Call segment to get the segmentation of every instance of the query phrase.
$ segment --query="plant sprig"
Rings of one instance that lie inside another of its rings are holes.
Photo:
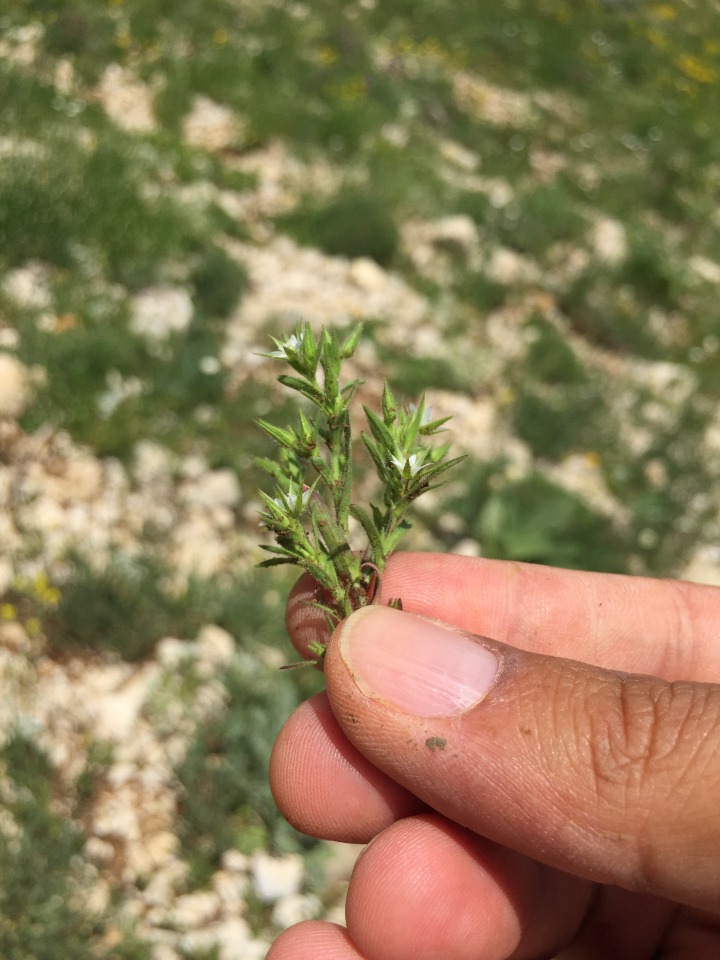
[[[295,564],[310,573],[318,583],[321,598],[313,604],[322,610],[331,629],[342,619],[374,599],[386,561],[410,526],[405,514],[410,504],[425,492],[442,484],[441,476],[463,458],[446,459],[449,443],[433,446],[429,439],[437,435],[450,417],[432,420],[423,398],[407,407],[398,403],[386,381],[382,394],[379,414],[363,407],[369,430],[360,436],[373,462],[382,488],[382,504],[370,503],[368,509],[352,501],[352,438],[349,405],[362,380],[341,381],[342,364],[354,354],[362,333],[362,325],[357,325],[342,342],[336,333],[323,328],[317,340],[308,323],[301,323],[285,342],[272,338],[276,349],[263,356],[285,361],[294,373],[280,375],[277,381],[301,395],[308,403],[308,414],[300,408],[295,427],[278,427],[261,418],[255,422],[279,447],[279,459],[256,458],[256,463],[275,480],[274,496],[261,491],[264,508],[261,512],[261,522],[274,534],[275,544],[261,546],[274,556],[259,565]],[[359,552],[350,548],[350,518],[358,522],[366,536],[366,546]],[[317,644],[313,652],[322,659],[325,645]]]

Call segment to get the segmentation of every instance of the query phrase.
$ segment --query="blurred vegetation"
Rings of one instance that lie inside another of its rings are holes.
[[[607,571],[677,574],[698,542],[717,541],[717,466],[702,449],[720,399],[719,231],[709,199],[717,195],[720,148],[720,33],[714,6],[698,2],[507,0],[470,7],[445,0],[288,4],[226,0],[6,0],[0,13],[0,330],[16,330],[19,359],[42,370],[23,428],[61,428],[96,453],[131,462],[137,441],[150,437],[180,455],[199,452],[210,466],[241,471],[244,491],[256,485],[250,458],[266,450],[252,420],[269,412],[281,423],[289,410],[262,378],[239,378],[221,360],[227,324],[251,286],[235,241],[251,241],[254,226],[228,214],[262,176],[239,169],[238,159],[278,142],[296,159],[332,170],[328,193],[298,195],[294,211],[263,226],[336,256],[372,258],[429,298],[440,335],[434,351],[421,339],[387,347],[384,320],[367,324],[379,366],[402,396],[414,398],[425,389],[455,394],[459,403],[492,400],[514,456],[470,460],[447,489],[455,523],[449,536],[435,516],[424,518],[439,547],[471,536],[488,556]],[[238,656],[222,678],[226,706],[203,721],[176,775],[183,792],[179,828],[193,886],[205,884],[226,849],[307,850],[275,811],[266,782],[267,753],[283,717],[320,682],[313,672],[278,673],[264,663],[263,650],[285,636],[278,580],[231,573],[178,588],[163,562],[163,537],[148,530],[147,550],[138,557],[116,556],[105,568],[81,556],[71,558],[64,581],[16,581],[0,599],[0,615],[47,639],[50,654],[149,658],[163,635],[193,639],[204,624],[217,623],[237,638]],[[19,832],[0,831],[0,954],[10,960],[74,957],[108,956],[103,936],[115,921],[83,912],[82,833],[52,810],[53,768],[29,737],[16,731],[0,750],[0,763],[16,791],[5,805]],[[120,132],[98,104],[97,87],[110,63],[121,66],[152,90],[155,130]],[[162,283],[181,287],[193,301],[190,325],[158,345],[131,330],[133,296]],[[231,109],[239,122],[236,142],[216,154],[189,147],[181,127],[199,95]],[[430,243],[429,266],[411,259],[404,226],[460,214],[469,217],[477,232],[477,250]],[[48,290],[43,302],[21,306],[2,285],[8,272],[39,264]],[[619,508],[613,515],[559,480],[569,462],[581,464]],[[79,810],[110,761],[98,744],[75,791]],[[111,951],[115,960],[143,960],[149,953],[127,933]],[[593,231],[609,220],[623,241],[612,255],[600,251]],[[526,270],[504,279],[488,268],[498,251]],[[190,702],[200,680],[191,672],[178,678],[178,695]],[[54,82],[69,63],[71,78],[64,86]],[[651,389],[649,367],[662,375]]]
[[[318,246],[328,254],[344,256],[350,258],[367,257],[384,266],[389,266],[397,250],[399,239],[398,231],[383,199],[370,189],[363,191],[353,188],[321,204],[316,201],[310,201],[300,205],[296,210],[277,221],[279,226],[294,236],[301,244]]]
[[[94,879],[82,857],[85,838],[80,830],[66,818],[53,811],[53,765],[30,737],[16,730],[10,733],[0,751],[0,769],[2,776],[3,827],[0,833],[0,868],[3,878],[0,894],[0,954],[8,960],[56,960],[59,949],[66,960],[85,960],[90,953],[102,960],[150,960],[151,950],[128,931],[112,928],[110,918],[101,913],[95,914],[85,905],[91,895]]]
[[[183,791],[180,811],[179,832],[183,853],[191,867],[190,886],[205,886],[220,865],[222,852],[236,848],[247,854],[261,848],[280,853],[310,851],[318,842],[298,833],[280,815],[273,801],[268,782],[267,763],[272,745],[282,724],[301,699],[321,688],[321,675],[311,670],[296,671],[292,682],[279,682],[277,671],[264,664],[256,652],[239,654],[224,679],[227,696],[224,710],[202,723],[176,774]]]

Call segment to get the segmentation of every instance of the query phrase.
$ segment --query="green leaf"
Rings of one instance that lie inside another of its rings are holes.
[[[375,465],[381,479],[384,480],[386,476],[386,464],[377,446],[371,438],[362,432],[361,437]]]
[[[300,350],[304,363],[308,375],[314,375],[317,365],[319,357],[318,348],[310,324],[306,322],[298,330],[297,336],[301,344]]]
[[[395,440],[385,424],[372,410],[365,406],[363,406],[368,424],[373,435],[382,448],[394,454],[396,446]]]
[[[353,355],[361,337],[363,330],[363,324],[358,324],[351,332],[340,348],[340,359],[348,359]]]
[[[374,503],[370,503],[374,524],[380,529],[384,529],[388,521],[387,515],[382,512]]]
[[[356,391],[359,386],[366,382],[362,379],[356,379],[344,385],[341,390],[341,396],[343,397],[346,406],[349,404]]]
[[[318,405],[322,405],[323,397],[323,393],[317,385],[306,379],[284,374],[277,378],[281,384],[297,391],[310,400]]]
[[[395,420],[397,411],[395,399],[387,381],[385,381],[381,400],[381,408],[385,425],[389,427]]]
[[[274,520],[284,521],[286,518],[285,510],[268,494],[264,491],[259,491],[261,497],[267,509],[267,516]]]
[[[420,475],[416,478],[431,481],[435,479],[434,478],[443,474],[459,463],[466,459],[466,454],[453,459],[439,463],[427,464]]]
[[[277,479],[283,478],[285,474],[281,465],[267,458],[259,457],[253,457],[253,463],[268,474]]]
[[[382,535],[369,515],[357,504],[350,504],[349,511],[350,515],[356,519],[362,526],[367,536],[374,558],[383,558],[385,553]]]
[[[323,329],[321,341],[320,363],[323,369],[324,377],[323,385],[326,401],[325,405],[335,407],[339,395],[339,380],[340,360],[338,343],[334,335]]]
[[[446,416],[429,422],[420,427],[420,434],[424,436],[429,436],[438,432],[443,425],[453,418],[450,416]]]
[[[293,430],[278,427],[262,419],[256,419],[255,424],[272,439],[284,447],[293,448],[296,442],[296,437]]]
[[[267,568],[282,565],[301,565],[301,562],[295,558],[286,558],[276,557],[261,561],[255,565],[259,568]]]
[[[397,545],[407,531],[411,529],[412,525],[409,521],[403,520],[398,525],[393,532],[385,536],[385,544],[386,554],[388,555],[394,551]]]
[[[273,553],[298,559],[296,553],[284,547],[275,545],[261,544],[259,546],[262,550]]]

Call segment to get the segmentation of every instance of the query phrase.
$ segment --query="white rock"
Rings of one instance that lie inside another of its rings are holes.
[[[102,879],[96,877],[94,881],[83,895],[83,910],[89,913],[100,914],[104,913],[110,905],[111,893],[108,883]]]
[[[10,658],[15,654],[21,654],[27,657],[32,651],[33,643],[22,624],[15,620],[8,620],[3,623],[0,621],[0,647]]]
[[[189,868],[187,863],[177,858],[172,858],[159,866],[153,873],[148,884],[142,892],[142,902],[149,907],[156,907],[165,908],[169,910],[176,900],[178,890],[185,884]]]
[[[264,960],[272,945],[268,942],[263,940],[249,940],[241,948],[239,954],[235,957],[222,957],[221,960]]]
[[[452,553],[464,556],[479,557],[482,555],[482,551],[481,544],[472,538],[463,538],[454,545]]]
[[[701,545],[694,552],[685,568],[681,574],[680,579],[716,586],[720,586],[720,549],[715,545]]]
[[[55,67],[53,81],[59,93],[66,97],[71,95],[76,82],[76,77],[73,62],[68,58],[63,58],[58,60]]]
[[[359,267],[361,280],[373,288],[356,283],[357,269],[344,258],[327,256],[316,250],[299,247],[285,237],[276,237],[264,245],[234,244],[231,251],[247,266],[252,285],[229,322],[226,341],[220,353],[223,364],[239,373],[256,368],[260,359],[253,352],[266,349],[264,330],[270,316],[289,320],[285,329],[291,329],[291,324],[300,314],[318,329],[323,323],[332,326],[367,317],[388,319],[397,326],[412,329],[430,319],[429,303],[396,275],[384,272],[384,283],[374,268]]]
[[[465,214],[458,214],[440,219],[434,224],[433,241],[436,245],[454,245],[466,250],[470,249],[477,243],[478,235],[476,224],[471,217]]]
[[[529,124],[535,116],[535,110],[531,96],[524,92],[505,87],[501,87],[490,83],[480,76],[469,71],[460,70],[453,73],[453,94],[458,104],[472,115],[489,123],[501,126],[523,127]]]
[[[144,439],[136,444],[133,454],[133,474],[140,483],[146,484],[151,483],[159,479],[168,479],[174,467],[175,458],[171,451],[152,440]]]
[[[198,891],[177,897],[172,914],[172,921],[179,929],[188,929],[204,927],[218,916],[221,905],[218,895],[212,891]]]
[[[120,742],[130,735],[138,719],[149,690],[157,678],[159,671],[157,664],[148,664],[138,669],[119,689],[97,697],[94,704],[97,715],[96,735],[101,739]]]
[[[15,351],[19,348],[21,339],[18,331],[13,328],[6,327],[4,328],[0,328],[0,350],[5,351]]]
[[[0,56],[27,68],[35,62],[38,48],[42,40],[45,30],[44,24],[38,23],[33,23],[14,28],[14,29],[4,26],[0,39]]]
[[[173,561],[181,575],[194,575],[208,577],[219,572],[227,561],[227,544],[219,539],[213,526],[205,518],[196,516],[176,529],[175,546],[173,553]]]
[[[276,901],[273,907],[271,918],[273,925],[281,929],[285,929],[302,921],[314,919],[319,916],[322,910],[322,905],[318,898],[313,895],[294,894],[289,896],[283,897]]]
[[[214,939],[218,947],[219,960],[246,960],[264,957],[265,953],[258,952],[253,943],[252,933],[246,921],[240,917],[230,917],[211,927]],[[267,949],[264,944],[260,944],[261,947]]]
[[[200,454],[192,454],[183,458],[180,469],[180,471],[183,477],[190,480],[199,480],[208,469],[205,459]]]
[[[50,274],[48,268],[44,264],[34,261],[30,261],[25,266],[9,271],[4,278],[2,285],[4,291],[18,306],[28,309],[49,309],[52,304],[52,292],[50,282]]]
[[[194,147],[210,151],[220,151],[236,144],[243,133],[238,119],[230,108],[203,96],[196,96],[190,111],[183,120],[182,129],[183,136],[187,143]]]
[[[515,192],[509,182],[500,178],[482,178],[480,185],[480,189],[487,194],[491,206],[497,209],[501,209],[509,205],[513,200],[515,196]]]
[[[621,263],[627,257],[627,237],[624,225],[620,222],[611,218],[604,217],[597,221],[592,231],[591,238],[596,256],[601,260],[611,265]]]
[[[688,266],[695,274],[700,279],[709,283],[716,284],[720,284],[720,264],[707,258],[700,256],[693,256],[688,261]]]
[[[162,942],[157,939],[159,935],[157,930],[153,930],[152,939],[153,939],[152,954],[152,960],[181,960],[180,955],[169,942]],[[146,920],[150,918],[146,917]]]
[[[186,502],[209,508],[220,507],[235,507],[239,501],[242,494],[236,473],[228,468],[205,472],[194,483],[188,484],[182,488],[181,493]]]
[[[155,655],[158,662],[164,669],[173,670],[183,663],[197,658],[200,652],[197,644],[192,641],[178,639],[171,637],[165,637],[156,644]]]
[[[226,912],[240,913],[243,908],[248,885],[248,881],[246,875],[223,870],[214,872],[212,879],[212,887],[220,899]]]
[[[101,493],[103,485],[103,468],[101,462],[84,452],[78,452],[75,456],[65,462],[63,472],[49,479],[47,486],[48,491],[60,504],[66,504],[77,501],[92,501]]]
[[[131,132],[149,132],[156,128],[153,107],[153,95],[151,89],[139,80],[131,71],[114,63],[107,66],[96,90],[96,94],[101,105],[111,120],[124,130]]]
[[[493,252],[486,267],[486,273],[489,279],[497,283],[510,286],[519,283],[535,282],[539,277],[539,271],[536,265],[520,254],[507,248],[500,247]]]
[[[40,496],[23,510],[23,520],[30,527],[38,531],[46,533],[64,528],[66,516],[62,507],[52,498],[48,496]]]
[[[143,290],[132,298],[130,306],[130,327],[133,332],[150,340],[161,341],[173,333],[184,332],[188,327],[193,317],[193,305],[189,293],[183,288],[171,286],[158,286]]]
[[[134,764],[127,761],[114,763],[107,773],[107,782],[112,788],[116,790],[129,784],[135,777],[137,773],[137,768]]]
[[[552,480],[565,489],[575,494],[602,514],[619,519],[625,518],[626,512],[621,503],[616,500],[606,483],[599,458],[591,453],[571,453],[558,463],[546,467],[545,472]]]
[[[468,149],[455,141],[445,140],[440,143],[440,151],[444,159],[455,166],[469,172],[476,170],[481,162],[478,154]]]
[[[373,260],[367,257],[361,257],[352,261],[349,271],[350,278],[360,289],[368,291],[377,291],[383,287],[387,282],[388,278],[386,272]]]
[[[143,838],[143,851],[150,870],[155,870],[161,865],[175,858],[179,844],[178,836],[170,830],[159,830]],[[149,872],[146,868],[145,872]]]
[[[225,666],[231,662],[235,653],[235,641],[231,634],[217,625],[211,624],[202,628],[197,638],[197,642],[202,659],[216,666]]]
[[[114,799],[114,802],[109,802],[99,810],[93,822],[92,829],[96,836],[121,839],[127,841],[137,841],[140,835],[138,821],[138,813],[133,804],[133,798],[123,792],[119,792]]]
[[[235,849],[227,849],[222,855],[221,862],[223,870],[233,873],[247,873],[250,867],[251,861],[250,857]]]
[[[87,858],[98,863],[108,863],[115,857],[115,849],[112,844],[96,836],[89,837],[84,846],[84,851]]]
[[[18,359],[10,354],[0,352],[0,417],[16,418],[22,415],[28,407],[31,397],[31,393],[28,374],[26,369]]]
[[[251,877],[256,894],[263,903],[271,903],[283,897],[298,893],[303,882],[304,876],[304,868],[302,858],[297,855],[288,855],[280,857],[274,857],[262,852],[254,854],[251,864]]]

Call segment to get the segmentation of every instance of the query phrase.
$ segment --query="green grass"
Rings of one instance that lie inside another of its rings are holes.
[[[176,773],[183,792],[178,826],[182,850],[191,867],[189,885],[203,887],[219,867],[222,853],[228,849],[239,849],[245,853],[264,848],[279,853],[310,851],[317,843],[292,829],[275,808],[267,778],[267,759],[274,740],[282,724],[303,696],[320,687],[320,677],[310,671],[297,671],[301,675],[289,683],[278,676],[277,670],[265,665],[255,652],[246,652],[238,657],[224,678],[227,699],[223,711],[203,722]]]
[[[343,256],[350,258],[367,257],[384,266],[389,266],[392,262],[398,246],[399,236],[393,218],[381,196],[373,189],[350,188],[322,203],[310,200],[300,206],[294,211],[278,220],[278,225],[304,245],[317,245],[328,254]]]
[[[0,768],[3,780],[3,810],[14,826],[0,834],[0,867],[4,881],[0,893],[0,951],[6,960],[54,960],[58,955],[58,944],[62,944],[62,956],[71,960],[85,960],[89,953],[103,960],[150,960],[150,948],[117,925],[118,921],[107,915],[95,915],[83,905],[93,886],[93,878],[82,858],[84,839],[82,831],[52,809],[54,771],[50,761],[34,741],[19,731],[11,732],[0,752]],[[116,946],[107,945],[118,933]]]

